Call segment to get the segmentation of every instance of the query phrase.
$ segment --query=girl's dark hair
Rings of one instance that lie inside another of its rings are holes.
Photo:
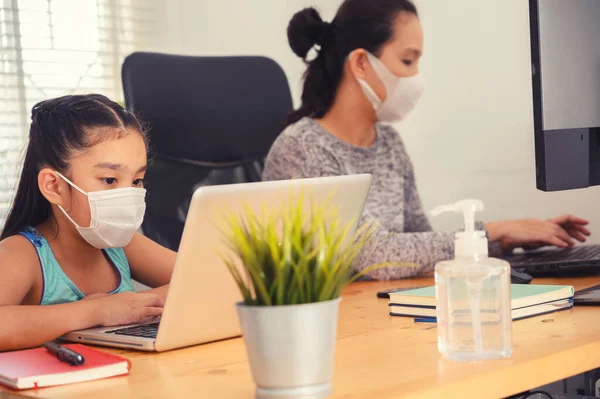
[[[103,95],[91,94],[89,95],[70,95],[40,102],[33,107],[27,148],[18,186],[9,214],[0,236],[0,240],[19,233],[29,226],[36,226],[51,217],[51,206],[42,194],[38,186],[38,174],[41,169],[47,167],[52,168],[64,174],[67,170],[72,156],[98,143],[125,135],[132,131],[140,132],[146,143],[146,136],[142,127],[136,116]],[[92,133],[89,129],[111,127],[119,129],[99,129]]]
[[[401,12],[418,15],[415,5],[410,0],[345,0],[339,8],[335,17],[331,23],[324,22],[315,8],[307,8],[295,14],[289,23],[287,33],[290,46],[296,55],[302,58],[308,65],[304,78],[301,107],[288,116],[287,124],[292,124],[304,117],[320,118],[326,114],[332,106],[343,72],[346,58],[355,49],[364,49],[375,55],[379,55],[381,47],[394,36],[394,21]],[[311,61],[306,60],[307,54],[315,45],[319,46],[318,55]]]

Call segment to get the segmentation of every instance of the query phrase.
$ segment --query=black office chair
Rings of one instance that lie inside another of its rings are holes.
[[[145,235],[164,246],[177,251],[192,194],[199,186],[260,181],[265,158],[273,142],[284,127],[285,116],[292,108],[292,101],[285,73],[277,63],[265,57],[197,57],[138,52],[130,55],[123,61],[122,76],[126,106],[137,114],[149,126],[150,158],[145,183],[148,190],[146,215],[142,228]]]

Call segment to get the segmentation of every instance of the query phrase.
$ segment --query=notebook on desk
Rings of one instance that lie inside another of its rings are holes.
[[[13,389],[27,389],[68,384],[94,380],[128,374],[130,367],[130,363],[127,359],[78,344],[64,345],[80,354],[85,358],[85,363],[80,366],[73,366],[60,360],[44,348],[39,348],[0,353],[0,383]]]
[[[573,306],[574,287],[570,286],[544,285],[529,285],[511,284],[511,297],[512,319],[516,320],[570,308]],[[390,315],[395,316],[422,317],[431,318],[436,316],[436,309],[435,286],[429,286],[412,290],[390,293],[389,305],[390,309]]]

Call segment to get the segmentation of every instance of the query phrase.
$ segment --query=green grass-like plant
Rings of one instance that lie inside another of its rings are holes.
[[[264,208],[259,216],[250,207],[246,206],[242,215],[223,214],[223,232],[228,246],[241,262],[241,270],[233,259],[222,256],[242,294],[244,304],[252,306],[266,306],[289,305],[326,301],[339,297],[342,289],[350,283],[375,269],[399,264],[380,264],[371,266],[356,273],[352,267],[352,263],[362,248],[369,243],[377,226],[371,225],[362,225],[355,233],[351,234],[353,223],[341,225],[336,208],[326,203],[319,206],[310,205],[306,212],[303,194],[295,201],[290,200],[278,213],[269,212]]]

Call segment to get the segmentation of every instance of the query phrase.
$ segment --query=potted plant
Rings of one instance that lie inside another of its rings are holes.
[[[258,398],[321,398],[330,395],[340,295],[343,288],[372,269],[390,265],[374,265],[358,273],[353,272],[352,264],[360,250],[367,244],[373,233],[374,226],[364,225],[352,235],[352,224],[342,225],[333,206],[305,204],[302,195],[295,202],[291,201],[276,213],[264,211],[259,215],[248,207],[242,215],[224,215],[223,230],[227,243],[234,255],[224,259],[243,296],[243,301],[236,305]]]

